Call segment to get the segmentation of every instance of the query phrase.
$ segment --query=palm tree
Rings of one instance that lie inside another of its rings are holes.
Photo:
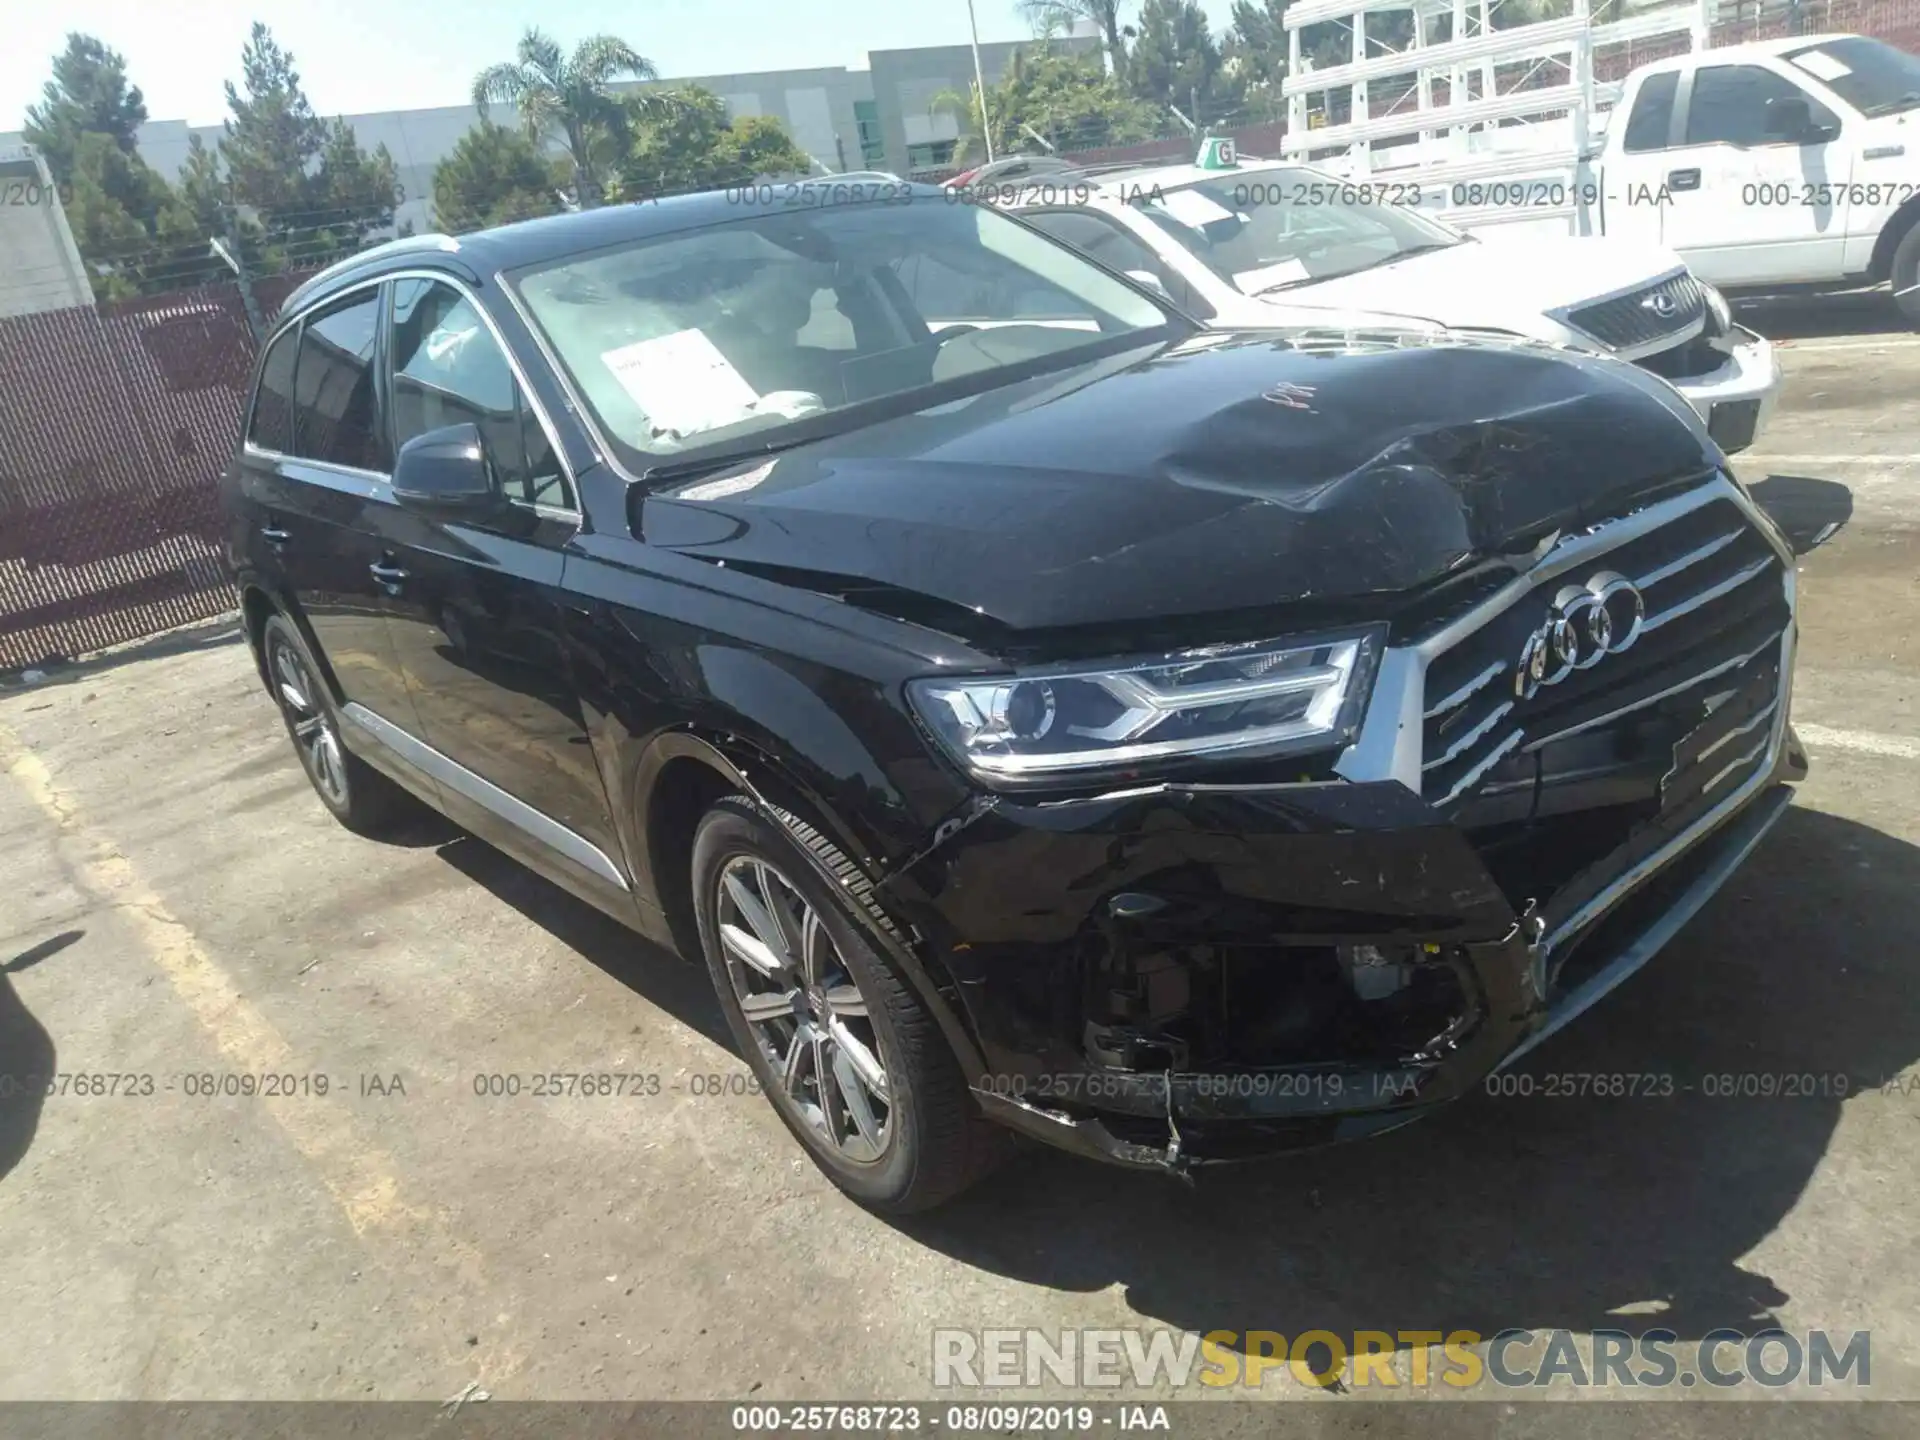
[[[558,43],[539,29],[530,28],[521,36],[514,61],[495,64],[476,75],[473,85],[473,101],[484,119],[493,104],[513,104],[528,136],[539,144],[556,134],[562,138],[574,165],[576,201],[589,209],[602,199],[601,175],[610,138],[617,152],[627,129],[627,113],[609,86],[617,76],[649,81],[658,78],[655,65],[618,37],[603,35],[587,37],[565,56]]]
[[[1122,0],[1019,0],[1019,7],[1039,34],[1050,38],[1055,32],[1067,33],[1080,21],[1092,21],[1102,36],[1113,75],[1117,78],[1125,78],[1127,55],[1124,36],[1132,30],[1120,24],[1119,16]]]

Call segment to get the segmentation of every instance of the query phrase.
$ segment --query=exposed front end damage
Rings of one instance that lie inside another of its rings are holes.
[[[1651,957],[1720,888],[1781,815],[1806,764],[1787,720],[1795,626],[1791,557],[1741,491],[1719,480],[1559,542],[1502,593],[1391,642],[1360,736],[1331,770],[1305,779],[1151,783],[1062,799],[1000,796],[969,808],[881,886],[954,981],[985,1062],[973,1090],[988,1114],[1050,1143],[1117,1162],[1169,1171],[1380,1132],[1459,1096],[1585,1011]],[[1631,581],[1637,607],[1631,641],[1556,680],[1527,679],[1528,637],[1573,594],[1601,594],[1613,578]]]

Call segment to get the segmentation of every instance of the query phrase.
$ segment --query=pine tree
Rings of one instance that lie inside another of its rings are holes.
[[[433,180],[435,225],[443,232],[457,234],[557,212],[561,208],[556,195],[561,185],[555,174],[555,166],[523,132],[484,120],[464,135],[452,151],[435,169]]]
[[[278,45],[265,25],[256,21],[242,53],[242,84],[226,83],[229,116],[218,157],[231,203],[252,213],[241,237],[260,265],[269,270],[326,263],[361,246],[372,232],[390,227],[399,195],[393,161],[383,144],[368,156],[344,120],[321,121],[303,91],[293,55]]]
[[[62,191],[66,217],[98,298],[119,299],[147,291],[204,283],[217,273],[206,244],[209,229],[137,152],[137,132],[148,116],[140,89],[129,83],[123,57],[96,38],[74,32],[53,63],[53,77],[44,87],[42,103],[29,109],[25,138],[41,152]]]
[[[1209,29],[1205,14],[1195,0],[1145,0],[1129,62],[1132,89],[1143,100],[1172,105],[1188,114],[1188,119],[1203,125],[1218,120],[1238,107],[1241,98]]]

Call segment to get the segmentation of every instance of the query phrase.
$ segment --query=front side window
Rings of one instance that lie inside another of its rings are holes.
[[[609,438],[643,467],[705,449],[721,453],[799,424],[813,435],[878,419],[867,407],[913,409],[1139,343],[1163,340],[1180,319],[1066,248],[982,206],[874,203],[796,209],[647,238],[547,265],[514,277],[525,305]]]
[[[478,426],[497,477],[510,500],[564,506],[571,504],[562,470],[501,348],[472,302],[450,285],[412,277],[393,283],[391,399],[395,449],[417,435],[467,422]]]
[[[1868,117],[1920,109],[1920,58],[1883,41],[1859,37],[1846,37],[1788,52],[1783,58],[1816,79]]]
[[[1770,132],[1767,111],[1768,102],[1786,97],[1805,101],[1816,124],[1837,125],[1832,112],[1780,75],[1755,65],[1703,67],[1695,73],[1687,120],[1686,143],[1691,146],[1720,143],[1744,147],[1800,143]]]
[[[1241,171],[1168,190],[1157,187],[1131,201],[1210,268],[1246,294],[1263,295],[1380,266],[1411,255],[1463,243],[1463,237],[1398,205],[1355,199],[1339,180],[1292,166]]]
[[[248,433],[248,441],[260,449],[283,454],[291,452],[293,441],[293,398],[295,365],[299,339],[299,325],[295,324],[285,329],[271,345],[263,362]]]
[[[1678,71],[1666,71],[1647,76],[1641,83],[1623,137],[1623,148],[1626,153],[1643,153],[1668,148],[1672,116],[1678,81]]]
[[[336,306],[308,315],[300,328],[299,356],[294,378],[292,454],[308,459],[382,473],[390,464],[377,406],[374,361],[379,314],[378,289],[372,289]]]

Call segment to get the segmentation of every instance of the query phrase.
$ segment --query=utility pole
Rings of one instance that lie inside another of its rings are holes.
[[[984,144],[988,163],[992,163],[995,159],[982,65],[980,54],[974,0],[967,0],[971,38],[972,58],[975,71],[978,100]]]
[[[234,209],[222,206],[225,232],[225,244],[218,238],[210,239],[209,252],[233,271],[240,293],[244,311],[256,344],[263,342],[266,334],[266,325],[253,287],[252,278],[246,269]]]

